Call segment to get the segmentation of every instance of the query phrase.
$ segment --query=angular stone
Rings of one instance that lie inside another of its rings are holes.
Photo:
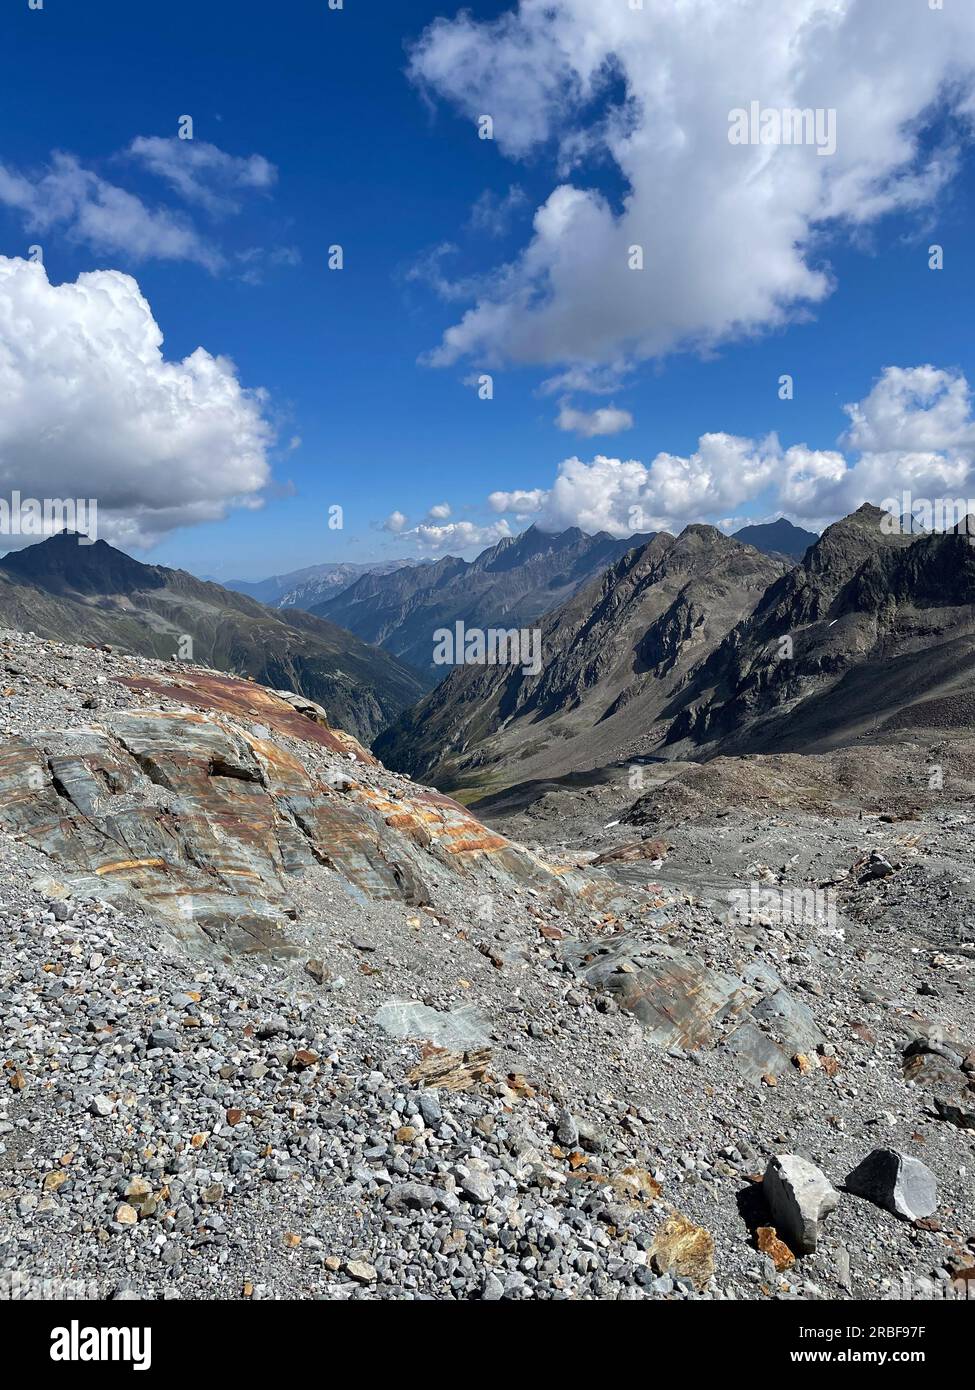
[[[573,1148],[577,1146],[579,1141],[579,1129],[576,1121],[569,1111],[563,1109],[559,1114],[556,1130],[556,1137],[560,1145],[567,1148]]]
[[[405,1182],[394,1185],[390,1188],[386,1198],[387,1205],[394,1210],[403,1208],[425,1210],[430,1210],[439,1205],[444,1205],[444,1199],[452,1195],[431,1186],[417,1182]],[[452,1198],[451,1207],[457,1207],[457,1198]]]
[[[459,1184],[462,1195],[469,1201],[478,1205],[486,1205],[491,1201],[494,1195],[494,1181],[490,1174],[480,1170],[474,1169],[460,1179]]]
[[[631,1165],[624,1168],[609,1179],[609,1185],[616,1196],[634,1203],[645,1202],[649,1204],[657,1200],[662,1191],[662,1185],[647,1171]]]
[[[894,1149],[877,1148],[865,1157],[847,1177],[846,1186],[850,1192],[866,1198],[887,1210],[910,1221],[928,1218],[934,1214],[938,1205],[937,1182],[935,1176],[928,1167],[915,1157]]]
[[[311,1067],[317,1064],[320,1059],[318,1054],[311,1049],[297,1049],[290,1061],[289,1066],[291,1070],[303,1070]]]
[[[814,1165],[801,1157],[786,1154],[773,1157],[768,1163],[763,1180],[763,1191],[777,1229],[800,1254],[815,1252],[824,1219],[839,1203],[839,1195],[822,1172]]]
[[[931,1052],[909,1053],[905,1061],[903,1071],[905,1079],[911,1081],[928,1094],[935,1110],[941,1118],[963,1129],[975,1130],[975,1075],[965,1071],[943,1055]]]

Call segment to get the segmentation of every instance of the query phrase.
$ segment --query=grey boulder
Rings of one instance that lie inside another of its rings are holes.
[[[919,1160],[908,1154],[889,1148],[877,1148],[867,1155],[847,1177],[846,1188],[853,1194],[864,1197],[898,1216],[913,1221],[931,1216],[937,1210],[938,1200],[936,1178],[929,1168]]]
[[[763,1180],[763,1191],[779,1234],[801,1253],[815,1252],[825,1217],[835,1209],[839,1202],[839,1195],[822,1172],[813,1164],[799,1156],[786,1154],[773,1157],[769,1162]]]

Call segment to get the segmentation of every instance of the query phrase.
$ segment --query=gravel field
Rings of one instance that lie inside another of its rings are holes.
[[[99,897],[90,880],[16,830],[0,834],[0,1272],[3,1296],[219,1299],[876,1299],[964,1294],[975,1275],[975,1033],[972,1026],[971,824],[959,806],[923,807],[918,820],[881,820],[879,811],[731,807],[714,792],[690,813],[681,799],[629,811],[637,794],[609,781],[506,816],[497,824],[553,860],[552,881],[499,872],[486,851],[448,859],[429,846],[414,851],[431,902],[369,897],[333,862],[291,876],[285,951],[190,947],[139,890]],[[121,723],[133,712],[184,708],[117,683],[141,672],[164,677],[172,666],[3,634],[2,740]],[[374,792],[407,797],[409,781],[357,763],[353,775]],[[305,766],[349,765],[343,754],[303,748]],[[798,892],[820,892],[821,916],[796,914]],[[244,735],[248,721],[221,711],[221,728]],[[849,1175],[875,1151],[868,1184]],[[530,864],[527,851],[502,850],[496,860]],[[284,753],[300,742],[265,729]]]

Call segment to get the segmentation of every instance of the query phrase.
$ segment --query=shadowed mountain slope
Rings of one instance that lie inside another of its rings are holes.
[[[424,679],[386,652],[379,651],[332,623],[297,610],[273,611],[253,600],[180,571],[140,563],[102,541],[84,545],[71,533],[63,533],[0,559],[0,624],[49,639],[107,644],[132,653],[166,659],[181,656],[276,687],[291,689],[324,705],[336,724],[367,740],[425,691]]]

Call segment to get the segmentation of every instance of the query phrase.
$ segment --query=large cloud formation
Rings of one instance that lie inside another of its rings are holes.
[[[551,487],[493,492],[487,501],[495,513],[531,517],[544,529],[557,532],[574,524],[589,532],[603,530],[621,538],[638,530],[679,530],[689,522],[721,519],[757,504],[773,515],[783,513],[818,528],[870,501],[878,505],[907,491],[916,499],[975,497],[975,416],[969,383],[961,372],[924,365],[911,368],[887,367],[863,400],[843,407],[850,423],[835,450],[816,450],[799,443],[784,448],[774,433],[760,441],[716,432],[701,436],[697,449],[685,457],[661,452],[648,463],[598,455],[589,463],[574,456],[562,462]]]
[[[934,10],[923,0],[646,0],[639,6],[583,0],[524,0],[495,20],[478,21],[467,11],[429,25],[411,53],[410,75],[426,92],[444,99],[472,121],[490,114],[500,151],[513,158],[554,156],[560,181],[534,215],[533,235],[516,259],[477,289],[472,306],[447,332],[430,360],[445,365],[470,356],[487,363],[618,365],[688,347],[701,348],[780,325],[828,296],[832,278],[815,245],[818,232],[831,227],[862,228],[888,213],[925,207],[952,176],[975,113],[975,4],[958,2]],[[826,158],[812,145],[736,145],[729,143],[729,113],[756,101],[765,109],[836,110],[837,149]],[[596,185],[608,155],[626,189],[617,206]],[[629,269],[629,247],[644,248],[644,269]]]
[[[20,490],[25,497],[97,498],[100,536],[122,545],[148,546],[174,527],[223,518],[231,507],[256,507],[270,476],[267,454],[273,433],[264,416],[264,395],[241,386],[233,363],[200,347],[181,361],[167,361],[162,354],[163,335],[134,278],[116,271],[83,272],[74,283],[51,285],[41,264],[0,257],[0,494]]]

